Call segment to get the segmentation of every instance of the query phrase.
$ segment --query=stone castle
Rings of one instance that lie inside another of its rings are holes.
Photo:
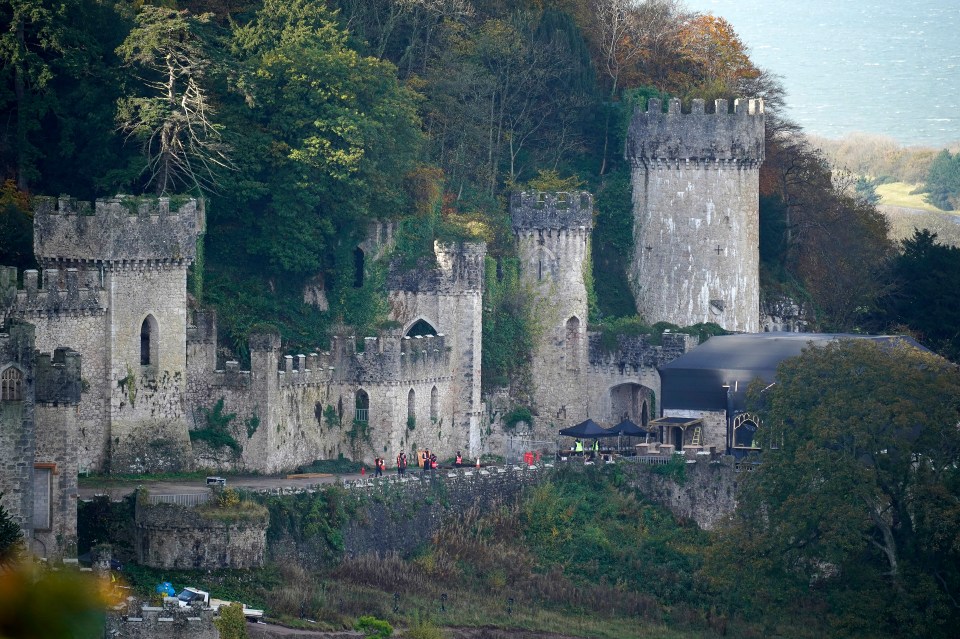
[[[327,350],[287,355],[277,334],[263,333],[249,337],[250,371],[233,361],[218,362],[216,318],[212,312],[187,308],[186,277],[205,227],[203,204],[193,199],[116,197],[85,205],[66,198],[37,198],[35,209],[35,252],[43,272],[24,271],[20,289],[15,269],[0,269],[0,371],[3,381],[0,426],[7,445],[2,452],[4,502],[38,544],[45,528],[30,523],[43,508],[75,508],[76,472],[138,473],[199,468],[275,473],[339,455],[368,461],[428,447],[443,457],[504,452],[510,439],[555,441],[557,429],[590,418],[609,425],[627,417],[641,425],[659,416],[660,367],[697,345],[694,337],[665,333],[661,344],[653,345],[646,336],[622,338],[612,352],[589,330],[585,271],[588,267],[594,203],[589,193],[517,193],[509,203],[523,275],[540,328],[533,358],[532,418],[515,426],[502,421],[511,401],[502,393],[482,397],[480,383],[486,246],[482,243],[436,244],[436,266],[388,275],[390,317],[399,328],[368,337],[334,335]],[[730,113],[726,101],[717,101],[715,114],[705,114],[702,101],[694,101],[692,114],[682,114],[677,100],[662,114],[659,101],[651,100],[648,111],[633,116],[626,153],[633,166],[635,256],[630,273],[639,312],[651,323],[663,320],[682,325],[713,321],[732,331],[755,331],[760,324],[758,269],[758,167],[763,158],[763,107],[760,101],[737,101]],[[357,250],[358,267],[383,257],[392,239],[392,227],[378,223]],[[42,554],[60,554],[75,540],[75,529],[59,536]],[[210,438],[190,436],[214,428],[227,433],[233,445],[213,445]],[[60,383],[46,386],[47,375],[59,375]],[[53,489],[56,476],[74,478]]]

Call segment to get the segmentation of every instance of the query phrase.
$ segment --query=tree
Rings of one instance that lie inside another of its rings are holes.
[[[904,342],[882,343],[865,340],[840,340],[824,347],[813,348],[779,365],[774,386],[758,385],[751,389],[752,406],[763,422],[755,437],[763,445],[759,467],[743,477],[737,510],[714,547],[708,572],[754,605],[828,607],[831,616],[828,622],[837,634],[872,635],[893,627],[897,636],[950,636],[960,618],[960,490],[958,410],[960,406],[960,376],[953,364]]]
[[[685,21],[679,33],[679,51],[687,65],[679,66],[685,78],[679,77],[675,83],[691,88],[695,96],[707,99],[731,96],[736,97],[739,82],[744,79],[757,77],[759,73],[750,60],[743,43],[726,20],[712,15],[696,15]]]
[[[170,193],[181,189],[214,190],[219,186],[219,173],[232,167],[228,145],[222,140],[222,126],[215,121],[216,113],[207,89],[208,75],[214,65],[212,55],[214,44],[210,30],[211,14],[192,16],[190,12],[145,5],[136,16],[136,26],[117,51],[126,64],[143,70],[141,81],[146,95],[122,97],[118,104],[117,118],[121,130],[128,136],[140,141],[146,164],[143,169],[147,186],[152,186],[157,194]]]
[[[934,159],[929,168],[924,189],[928,194],[926,198],[928,202],[944,210],[951,210],[960,209],[960,153],[953,155],[944,148]]]
[[[0,503],[0,566],[9,565],[17,559],[23,549],[23,534],[19,525],[13,518],[3,505]],[[0,501],[1,503],[5,494],[0,492]]]
[[[247,626],[242,604],[234,602],[227,605],[221,606],[219,610],[219,617],[214,619],[214,623],[221,639],[248,639]]]
[[[85,58],[97,49],[96,38],[81,29],[85,17],[81,2],[64,3],[47,0],[11,0],[0,4],[0,94],[0,109],[5,115],[0,125],[0,178],[14,177],[18,189],[25,191],[41,177],[37,164],[44,155],[50,153],[42,137],[43,120],[52,112],[64,111],[54,86],[56,80],[61,74],[83,74]]]
[[[894,325],[907,325],[929,347],[956,361],[960,355],[960,249],[940,244],[937,240],[937,235],[926,230],[916,230],[913,237],[903,241],[901,254],[894,259],[893,276],[897,285],[896,292],[890,296],[887,306],[890,322]]]

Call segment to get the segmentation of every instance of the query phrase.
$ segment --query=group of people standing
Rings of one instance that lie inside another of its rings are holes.
[[[571,448],[571,452],[577,455],[584,455],[585,451],[584,444],[579,437],[575,439],[574,445]],[[593,443],[589,451],[589,458],[592,459],[596,457],[599,453],[600,448],[599,443],[599,439],[594,439]]]
[[[420,452],[419,463],[423,473],[437,469],[439,464],[437,456],[428,449],[426,449]],[[397,456],[396,460],[397,476],[405,476],[408,464],[408,460],[405,452],[401,451]],[[375,477],[381,477],[385,468],[385,459],[381,457],[375,457]],[[461,452],[457,451],[454,464],[456,468],[462,467],[463,459]]]

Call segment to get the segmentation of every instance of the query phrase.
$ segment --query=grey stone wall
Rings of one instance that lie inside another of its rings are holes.
[[[36,329],[36,343],[41,350],[52,350],[66,346],[82,354],[80,379],[82,394],[77,418],[79,431],[78,450],[80,469],[84,471],[103,469],[109,453],[110,420],[108,403],[103,399],[111,394],[107,373],[107,352],[105,340],[107,329],[107,295],[102,285],[102,275],[99,269],[86,267],[60,269],[51,267],[39,272],[35,270],[24,270],[24,289],[16,290],[6,311],[6,317],[14,317],[32,323]]]
[[[0,489],[4,494],[3,505],[10,515],[20,526],[28,540],[32,537],[33,489],[33,467],[36,444],[35,438],[34,367],[34,330],[31,325],[17,322],[9,322],[4,326],[0,326],[0,373],[13,367],[23,374],[22,401],[0,401]]]
[[[34,248],[37,259],[45,266],[52,262],[134,262],[164,260],[188,264],[196,258],[196,237],[203,232],[205,225],[203,202],[192,199],[172,200],[168,198],[141,198],[119,195],[113,198],[98,200],[92,204],[65,198],[34,197]]]
[[[784,295],[769,295],[760,298],[760,325],[763,332],[807,332],[813,320],[810,311],[801,303]]]
[[[4,506],[22,528],[27,547],[40,556],[55,561],[76,556],[77,504],[77,405],[80,397],[81,363],[79,354],[68,349],[58,349],[52,356],[34,351],[35,334],[33,325],[10,320],[0,332],[0,373],[12,367],[23,373],[22,399],[18,401],[0,401],[0,491],[5,493]],[[50,494],[37,494],[34,482],[38,467],[50,472]],[[34,517],[37,507],[48,509],[50,526],[36,527]]]
[[[679,483],[670,478],[653,472],[654,466],[639,464],[625,464],[624,469],[628,470],[629,484],[640,491],[648,499],[667,508],[677,517],[695,521],[702,528],[710,531],[735,510],[738,487],[738,474],[731,459],[711,462],[709,456],[698,456],[695,463],[687,463],[685,470],[685,480]]]
[[[401,323],[403,335],[419,320],[424,320],[446,337],[446,344],[449,350],[449,390],[440,396],[441,415],[437,422],[436,438],[432,445],[426,440],[418,439],[420,445],[429,445],[445,455],[453,455],[458,449],[472,455],[481,453],[481,427],[483,408],[481,396],[482,318],[486,247],[484,243],[463,243],[457,244],[435,244],[436,267],[409,270],[391,269],[388,281],[390,308],[390,318]],[[444,427],[438,427],[442,419]]]
[[[214,451],[203,445],[194,445],[195,462],[199,467],[266,472],[290,470],[318,459],[334,459],[341,455],[371,463],[376,455],[393,459],[399,451],[428,447],[450,457],[467,443],[466,430],[457,427],[454,398],[451,353],[446,336],[402,337],[398,331],[364,339],[365,348],[358,352],[354,337],[332,337],[330,351],[296,355],[282,355],[278,335],[263,335],[251,337],[251,371],[240,371],[238,363],[228,362],[223,370],[210,371],[203,368],[214,358],[206,336],[212,333],[209,327],[191,329],[190,351],[199,359],[189,364],[188,393],[194,429],[206,426],[200,407],[210,410],[221,397],[224,401],[223,414],[235,414],[229,431],[244,449],[239,457],[226,450]],[[368,421],[364,428],[354,428],[357,392],[364,391],[369,398]],[[411,390],[413,394],[413,428],[408,423]],[[337,417],[332,425],[326,417],[331,407]]]
[[[716,113],[704,114],[703,101],[695,100],[692,114],[681,114],[679,100],[670,100],[669,113],[661,113],[660,100],[650,99],[646,113],[635,113],[629,129],[626,157],[632,164],[635,251],[629,274],[639,312],[648,322],[666,321],[683,326],[712,321],[731,331],[757,332],[759,324],[759,166],[763,159],[764,137],[763,104],[758,100],[737,100],[733,114],[727,112],[727,100],[716,100]]]
[[[245,519],[225,521],[203,516],[198,510],[173,504],[162,503],[151,505],[138,502],[136,514],[136,546],[139,564],[157,568],[196,569],[216,569],[255,568],[263,565],[266,543],[267,516]]]
[[[584,272],[589,267],[590,235],[593,224],[592,196],[588,193],[561,193],[525,192],[512,194],[511,201],[512,224],[521,263],[522,282],[530,291],[537,338],[532,361],[534,422],[528,435],[535,439],[554,439],[557,429],[579,422],[589,416],[589,398],[586,392],[588,303]]]
[[[219,639],[220,635],[213,622],[214,610],[198,608],[168,608],[144,606],[132,603],[128,609],[108,611],[104,637],[123,639]]]
[[[10,294],[9,273],[2,288],[9,303],[1,309],[5,316],[24,319],[37,325],[37,346],[43,351],[68,346],[83,354],[83,394],[78,416],[80,465],[82,471],[135,472],[177,470],[187,467],[190,458],[184,397],[185,389],[186,271],[195,256],[197,238],[204,228],[203,204],[192,199],[178,200],[119,196],[91,204],[64,198],[36,198],[34,202],[34,246],[37,259],[44,266],[41,288],[37,271],[24,272],[24,290]],[[151,336],[151,364],[141,365],[141,327],[148,316],[156,322],[156,334]]]

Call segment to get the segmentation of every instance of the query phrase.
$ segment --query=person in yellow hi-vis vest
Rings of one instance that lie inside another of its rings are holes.
[[[574,452],[578,454],[582,454],[584,452],[583,443],[578,437],[575,441],[574,446]]]

